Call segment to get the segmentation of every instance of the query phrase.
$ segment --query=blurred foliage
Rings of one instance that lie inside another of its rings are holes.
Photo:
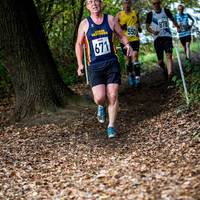
[[[76,69],[75,60],[75,54],[74,47],[76,36],[78,26],[83,17],[84,13],[84,4],[85,0],[34,0],[40,19],[43,25],[44,31],[45,31],[48,43],[53,55],[54,59],[58,66],[58,70],[63,79],[65,83],[70,84],[77,82],[75,76]]]
[[[200,100],[200,73],[198,61],[197,63],[196,61],[194,65],[194,63],[187,60],[183,60],[182,63],[184,71],[185,77],[189,95],[189,99],[191,104],[199,104]],[[193,38],[191,45],[191,52],[194,53],[199,53],[200,47],[200,38]],[[177,86],[180,90],[181,94],[182,94],[183,98],[185,98],[184,94],[184,90],[181,78],[179,77],[175,77],[174,80]],[[184,51],[181,45],[178,48],[180,54],[183,55],[184,55]]]
[[[66,68],[60,65],[58,68],[59,73],[63,79],[64,83],[68,85],[68,86],[71,85],[76,84],[78,82],[78,78],[76,73],[77,73],[75,69],[77,67],[73,64],[69,64],[67,70],[64,69]]]
[[[65,83],[70,84],[70,85],[76,83],[78,79],[76,74],[76,70],[77,66],[76,61],[74,48],[78,26],[81,20],[89,14],[85,7],[85,0],[34,0],[37,10],[38,14],[43,25],[46,36],[49,46],[51,50],[59,71]],[[152,44],[148,45],[141,45],[140,52],[140,61],[144,63],[142,67],[144,71],[150,68],[149,67],[153,61],[155,66],[156,58]],[[147,12],[152,9],[151,4],[151,0],[133,0],[133,8],[139,11],[141,24],[144,24]],[[103,0],[104,8],[104,12],[115,16],[118,12],[122,9],[121,0]],[[0,65],[0,74],[1,78],[0,87],[5,89],[5,85],[9,83],[9,78],[6,71],[2,65]],[[182,2],[186,7],[193,8],[197,8],[200,6],[197,0],[183,0]],[[168,6],[175,1],[169,0],[162,1],[164,6]],[[124,59],[120,52],[118,55],[124,67]],[[148,34],[145,29],[145,26],[143,26],[143,33]],[[175,11],[175,7],[170,8]],[[117,41],[116,43],[117,47],[119,44]]]

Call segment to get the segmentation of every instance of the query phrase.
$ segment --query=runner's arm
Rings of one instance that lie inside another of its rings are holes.
[[[82,76],[83,74],[84,65],[83,64],[83,47],[85,35],[86,23],[88,21],[84,20],[80,23],[78,30],[77,40],[76,42],[75,49],[76,55],[78,66],[77,72],[79,76]]]
[[[112,31],[115,31],[118,36],[121,43],[124,44],[125,47],[124,47],[127,51],[127,56],[130,56],[132,52],[132,49],[130,45],[129,44],[128,38],[126,36],[122,30],[118,22],[118,20],[112,16],[109,16],[109,23],[110,27],[114,30]]]
[[[147,31],[154,35],[156,35],[160,32],[158,31],[156,31],[152,29],[150,25],[151,25],[152,19],[152,12],[150,12],[147,14],[146,21],[146,27]]]
[[[138,21],[137,20],[138,26],[138,32],[141,33],[142,31],[141,25],[140,22],[139,13],[137,13],[137,17]]]
[[[118,21],[119,24],[120,16],[120,12],[118,12],[115,17],[115,20]]]
[[[192,22],[191,26],[189,27],[192,28],[192,26],[193,26],[195,21],[194,20],[191,16],[191,15],[187,13],[188,17]]]
[[[180,31],[180,26],[175,19],[172,14],[170,10],[166,8],[164,8],[165,12],[167,16],[172,22],[175,27],[176,27],[178,32]]]

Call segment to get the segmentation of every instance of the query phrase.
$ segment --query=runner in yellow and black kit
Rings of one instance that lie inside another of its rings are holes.
[[[131,10],[131,0],[122,0],[123,10],[118,13],[116,17],[123,31],[128,38],[130,44],[133,50],[133,52],[131,56],[130,57],[126,56],[126,49],[125,51],[124,46],[121,42],[120,45],[123,53],[126,57],[126,65],[128,77],[128,81],[131,86],[136,86],[137,88],[140,84],[140,64],[138,59],[139,55],[139,45],[140,47],[139,34],[137,33],[141,32],[141,30],[138,13],[134,10]]]

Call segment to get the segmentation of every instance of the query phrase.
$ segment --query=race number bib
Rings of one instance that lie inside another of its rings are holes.
[[[134,26],[128,26],[127,29],[127,35],[130,36],[137,36],[138,32],[138,29]]]
[[[169,26],[168,19],[166,18],[162,18],[158,20],[158,25],[160,29],[164,29],[169,28]]]
[[[108,38],[109,37],[102,37],[104,38],[100,38],[92,40],[93,47],[95,55],[95,56],[99,56],[107,54],[111,52],[110,48],[110,44]]]

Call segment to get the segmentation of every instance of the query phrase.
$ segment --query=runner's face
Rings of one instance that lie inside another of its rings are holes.
[[[88,10],[92,13],[96,13],[101,12],[102,5],[102,1],[100,0],[87,0],[86,2],[86,6]]]
[[[182,6],[178,6],[178,11],[181,15],[182,14],[184,9],[183,8]]]
[[[154,6],[155,11],[159,11],[161,8],[161,2],[158,0],[153,0],[152,2],[153,8]]]
[[[123,7],[124,11],[129,12],[131,9],[131,3],[129,2],[125,2],[127,3],[123,3]]]

